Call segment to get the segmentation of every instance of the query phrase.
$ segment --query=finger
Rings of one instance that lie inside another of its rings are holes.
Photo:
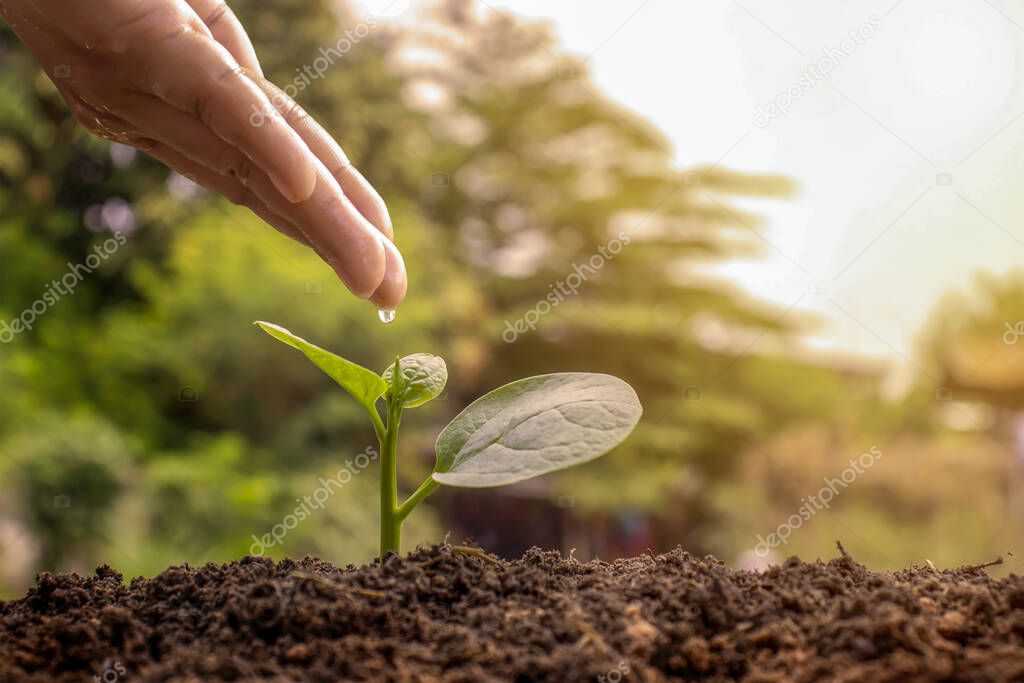
[[[380,195],[351,163],[338,143],[314,118],[310,116],[291,98],[273,83],[263,80],[258,83],[270,100],[316,156],[322,161],[347,196],[367,220],[376,227],[390,240],[394,239],[393,226],[385,204]]]
[[[234,204],[247,207],[262,219],[280,232],[306,246],[312,246],[299,229],[290,221],[272,211],[253,193],[238,180],[218,173],[190,159],[178,151],[161,142],[152,141],[143,149],[150,155],[189,179],[226,198]]]
[[[388,238],[384,243],[387,258],[384,279],[370,298],[379,308],[395,310],[406,295],[408,283],[405,265],[400,253],[393,243],[394,234],[392,224],[382,198],[349,161],[340,146],[322,127],[285,93],[268,81],[258,83],[287,121],[300,135],[314,153],[324,164],[346,196],[366,219]]]
[[[225,47],[242,67],[248,69],[262,79],[263,73],[257,57],[255,49],[247,33],[235,14],[223,0],[186,0],[210,30],[215,40]]]
[[[323,259],[334,268],[339,277],[355,295],[368,299],[384,281],[388,260],[379,231],[366,220],[343,194],[334,179],[319,160],[314,157],[316,175],[314,191],[307,201],[293,203],[284,198],[265,172],[252,163],[238,150],[231,147],[195,118],[174,109],[153,97],[140,97],[130,105],[125,106],[122,114],[128,121],[145,120],[156,126],[154,138],[208,169],[231,174],[271,210],[294,224]]]
[[[383,280],[370,299],[379,309],[395,310],[404,299],[407,291],[407,275],[403,259],[397,247],[391,242],[387,240],[382,240],[387,259],[387,263]]]
[[[133,75],[139,87],[165,101],[180,111],[194,114],[229,146],[239,150],[270,177],[281,194],[293,203],[310,198],[317,181],[316,158],[297,134],[283,119],[260,88],[250,79],[226,49],[211,38],[196,31],[180,31],[161,41],[132,48],[141,51],[130,56],[129,62],[135,64]]]
[[[385,277],[389,263],[384,245],[387,241],[358,211],[344,195],[324,165],[317,160],[317,184],[309,200],[286,208],[268,202],[271,208],[291,217],[318,249],[321,257],[330,264],[352,292],[362,298],[368,298],[379,288]],[[250,184],[258,194],[262,194],[256,182]]]

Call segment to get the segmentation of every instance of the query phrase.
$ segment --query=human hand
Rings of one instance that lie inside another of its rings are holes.
[[[48,73],[77,120],[96,135],[137,147],[234,203],[248,207],[281,232],[314,249],[355,295],[372,300],[381,309],[395,309],[405,296],[407,283],[403,259],[393,243],[392,225],[382,198],[351,164],[336,141],[285,94],[264,79],[251,42],[237,18],[222,0],[0,0],[0,9],[13,30]],[[249,120],[255,110],[262,114],[258,127]]]

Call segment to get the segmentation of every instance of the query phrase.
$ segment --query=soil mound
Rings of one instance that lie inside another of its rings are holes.
[[[228,564],[172,568],[151,579],[136,579],[126,586],[117,572],[102,566],[91,576],[42,574],[24,599],[0,603],[0,681],[465,681],[779,681],[1024,681],[1024,577],[993,579],[980,567],[940,571],[925,567],[892,573],[872,573],[846,555],[827,562],[806,563],[793,559],[762,574],[732,570],[713,558],[698,559],[680,550],[610,563],[583,563],[534,549],[515,562],[500,561],[474,548],[445,545],[419,549],[404,557],[389,555],[379,564],[341,569],[315,558],[279,561],[252,557]]]

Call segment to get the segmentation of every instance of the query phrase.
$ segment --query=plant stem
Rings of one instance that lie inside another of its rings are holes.
[[[400,552],[401,520],[398,514],[397,469],[397,438],[401,417],[402,407],[401,402],[388,399],[388,420],[381,446],[380,509],[380,553],[382,558],[388,551]]]
[[[367,411],[371,419],[379,444],[382,449],[386,438],[386,428],[375,406],[367,406]]]
[[[397,510],[397,515],[400,522],[403,521],[416,506],[431,493],[441,485],[429,476],[418,488]]]

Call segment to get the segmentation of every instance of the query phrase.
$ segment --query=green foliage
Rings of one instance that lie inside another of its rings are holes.
[[[89,550],[103,539],[103,529],[111,507],[121,494],[123,483],[118,471],[130,460],[130,447],[119,432],[105,421],[82,416],[46,415],[33,421],[4,441],[0,451],[6,458],[3,464],[4,478],[18,495],[20,509],[28,526],[41,542],[39,562],[43,566],[59,566],[70,560],[78,562],[100,560]]]
[[[201,553],[209,548],[211,538],[236,540],[235,555],[243,553],[246,547],[240,541],[248,538],[252,531],[273,524],[274,512],[290,501],[292,491],[287,482],[273,471],[261,470],[245,472],[246,463],[251,459],[250,446],[238,435],[222,434],[212,438],[201,438],[184,449],[160,455],[148,464],[145,492],[151,512],[147,526],[147,533],[156,546],[185,548]],[[233,555],[225,553],[217,559],[228,559]],[[195,534],[196,529],[203,529],[203,534]]]

